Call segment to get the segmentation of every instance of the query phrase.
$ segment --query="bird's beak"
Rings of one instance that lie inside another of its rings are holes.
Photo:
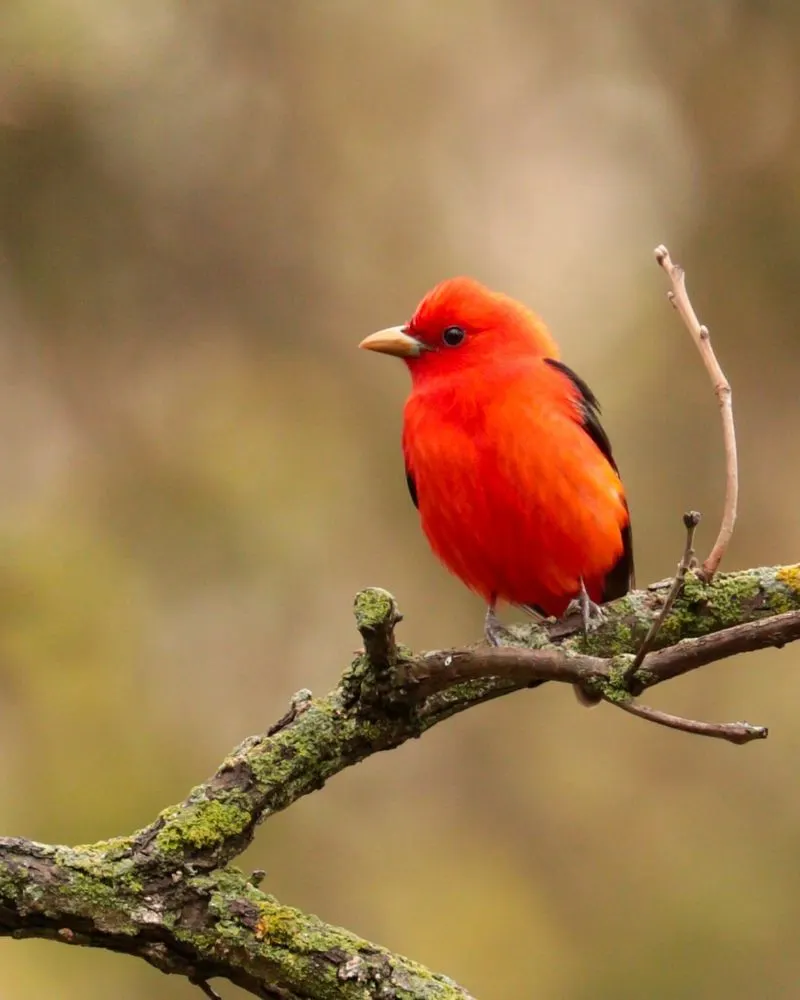
[[[384,329],[368,336],[358,344],[360,348],[403,358],[414,358],[419,357],[423,350],[423,345],[416,339],[408,334],[404,326],[397,326]]]

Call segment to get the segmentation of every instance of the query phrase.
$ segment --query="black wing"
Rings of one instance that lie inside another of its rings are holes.
[[[617,562],[605,577],[602,599],[604,603],[623,596],[635,587],[635,580],[632,535],[630,517],[622,530],[623,551]],[[628,509],[625,502],[626,511]]]
[[[558,360],[546,358],[545,362],[568,378],[580,394],[578,399],[583,428],[615,470],[619,471],[613,456],[610,441],[600,422],[600,406],[596,397],[585,381],[567,366]],[[634,587],[634,569],[633,548],[630,518],[622,530],[623,551],[619,559],[606,576],[604,583],[603,601],[607,602],[623,596]]]
[[[415,481],[409,468],[406,465],[406,478],[407,484],[412,501],[417,510],[419,508],[417,491]]]
[[[613,456],[610,441],[600,422],[600,405],[596,397],[585,381],[566,365],[556,359],[544,358],[544,362],[568,377],[580,395],[579,403],[584,428],[589,435],[616,471],[619,471]]]

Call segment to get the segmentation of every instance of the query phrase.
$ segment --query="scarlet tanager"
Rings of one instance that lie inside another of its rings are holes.
[[[497,646],[503,630],[494,612],[500,599],[538,615],[561,617],[577,603],[586,623],[599,604],[623,596],[633,585],[633,554],[629,510],[609,440],[600,423],[598,401],[585,382],[560,360],[558,347],[544,323],[524,305],[469,278],[457,277],[440,283],[425,296],[408,324],[384,329],[364,339],[359,347],[403,358],[413,383],[404,411],[403,448],[408,486],[430,546],[446,567],[487,602],[486,640]]]

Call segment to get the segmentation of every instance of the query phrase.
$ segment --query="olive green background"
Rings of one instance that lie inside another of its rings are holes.
[[[719,521],[724,475],[717,406],[689,337],[669,308],[651,249],[662,240],[688,269],[690,289],[733,385],[741,456],[741,512],[728,568],[798,560],[800,323],[800,6],[795,2],[634,2],[351,0],[3,0],[0,32],[0,833],[57,842],[86,842],[132,831],[211,772],[234,743],[276,720],[297,688],[330,689],[358,644],[350,613],[354,591],[375,583],[393,591],[407,617],[399,633],[415,649],[465,642],[480,635],[483,607],[429,555],[405,490],[398,438],[407,377],[401,364],[354,349],[369,331],[405,320],[432,283],[467,272],[532,304],[554,329],[566,360],[596,389],[630,495],[640,581],[668,576],[681,554],[684,509],[704,511],[699,547],[708,549]],[[562,688],[515,696],[468,713],[395,752],[373,758],[262,827],[243,864],[267,869],[266,891],[455,977],[483,1000],[600,1000],[702,998],[789,1000],[800,995],[800,742],[798,650],[730,660],[652,693],[653,703],[700,717],[769,723],[771,739],[742,749],[659,730],[605,706],[588,713]],[[36,942],[0,941],[2,1000],[187,1000],[198,991],[125,958]]]

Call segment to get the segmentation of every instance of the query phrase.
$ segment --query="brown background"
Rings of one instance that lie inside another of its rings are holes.
[[[371,583],[392,589],[407,616],[401,638],[418,649],[476,638],[483,608],[429,556],[404,488],[398,438],[407,377],[401,365],[354,349],[376,327],[403,321],[434,281],[464,271],[523,298],[545,315],[571,363],[597,391],[631,497],[640,580],[667,576],[681,554],[683,509],[705,511],[701,548],[712,541],[723,496],[722,452],[715,402],[687,335],[669,309],[651,248],[663,240],[689,271],[690,287],[734,386],[742,469],[741,516],[728,568],[798,559],[800,300],[800,6],[795,2],[596,2],[294,0],[3,0],[0,36],[0,832],[50,841],[87,842],[132,830],[208,774],[234,743],[274,721],[297,688],[329,689],[358,644],[349,612],[354,591]],[[740,749],[658,730],[607,708],[583,713],[565,689],[520,695],[469,713],[396,752],[371,759],[263,827],[244,864],[268,869],[267,891],[452,975],[483,999],[790,998],[800,996],[800,814],[797,650],[729,661],[653,693],[653,702],[698,716],[769,723],[770,741]],[[197,995],[188,985],[118,956],[0,941],[0,992],[5,1000],[176,1000]]]

